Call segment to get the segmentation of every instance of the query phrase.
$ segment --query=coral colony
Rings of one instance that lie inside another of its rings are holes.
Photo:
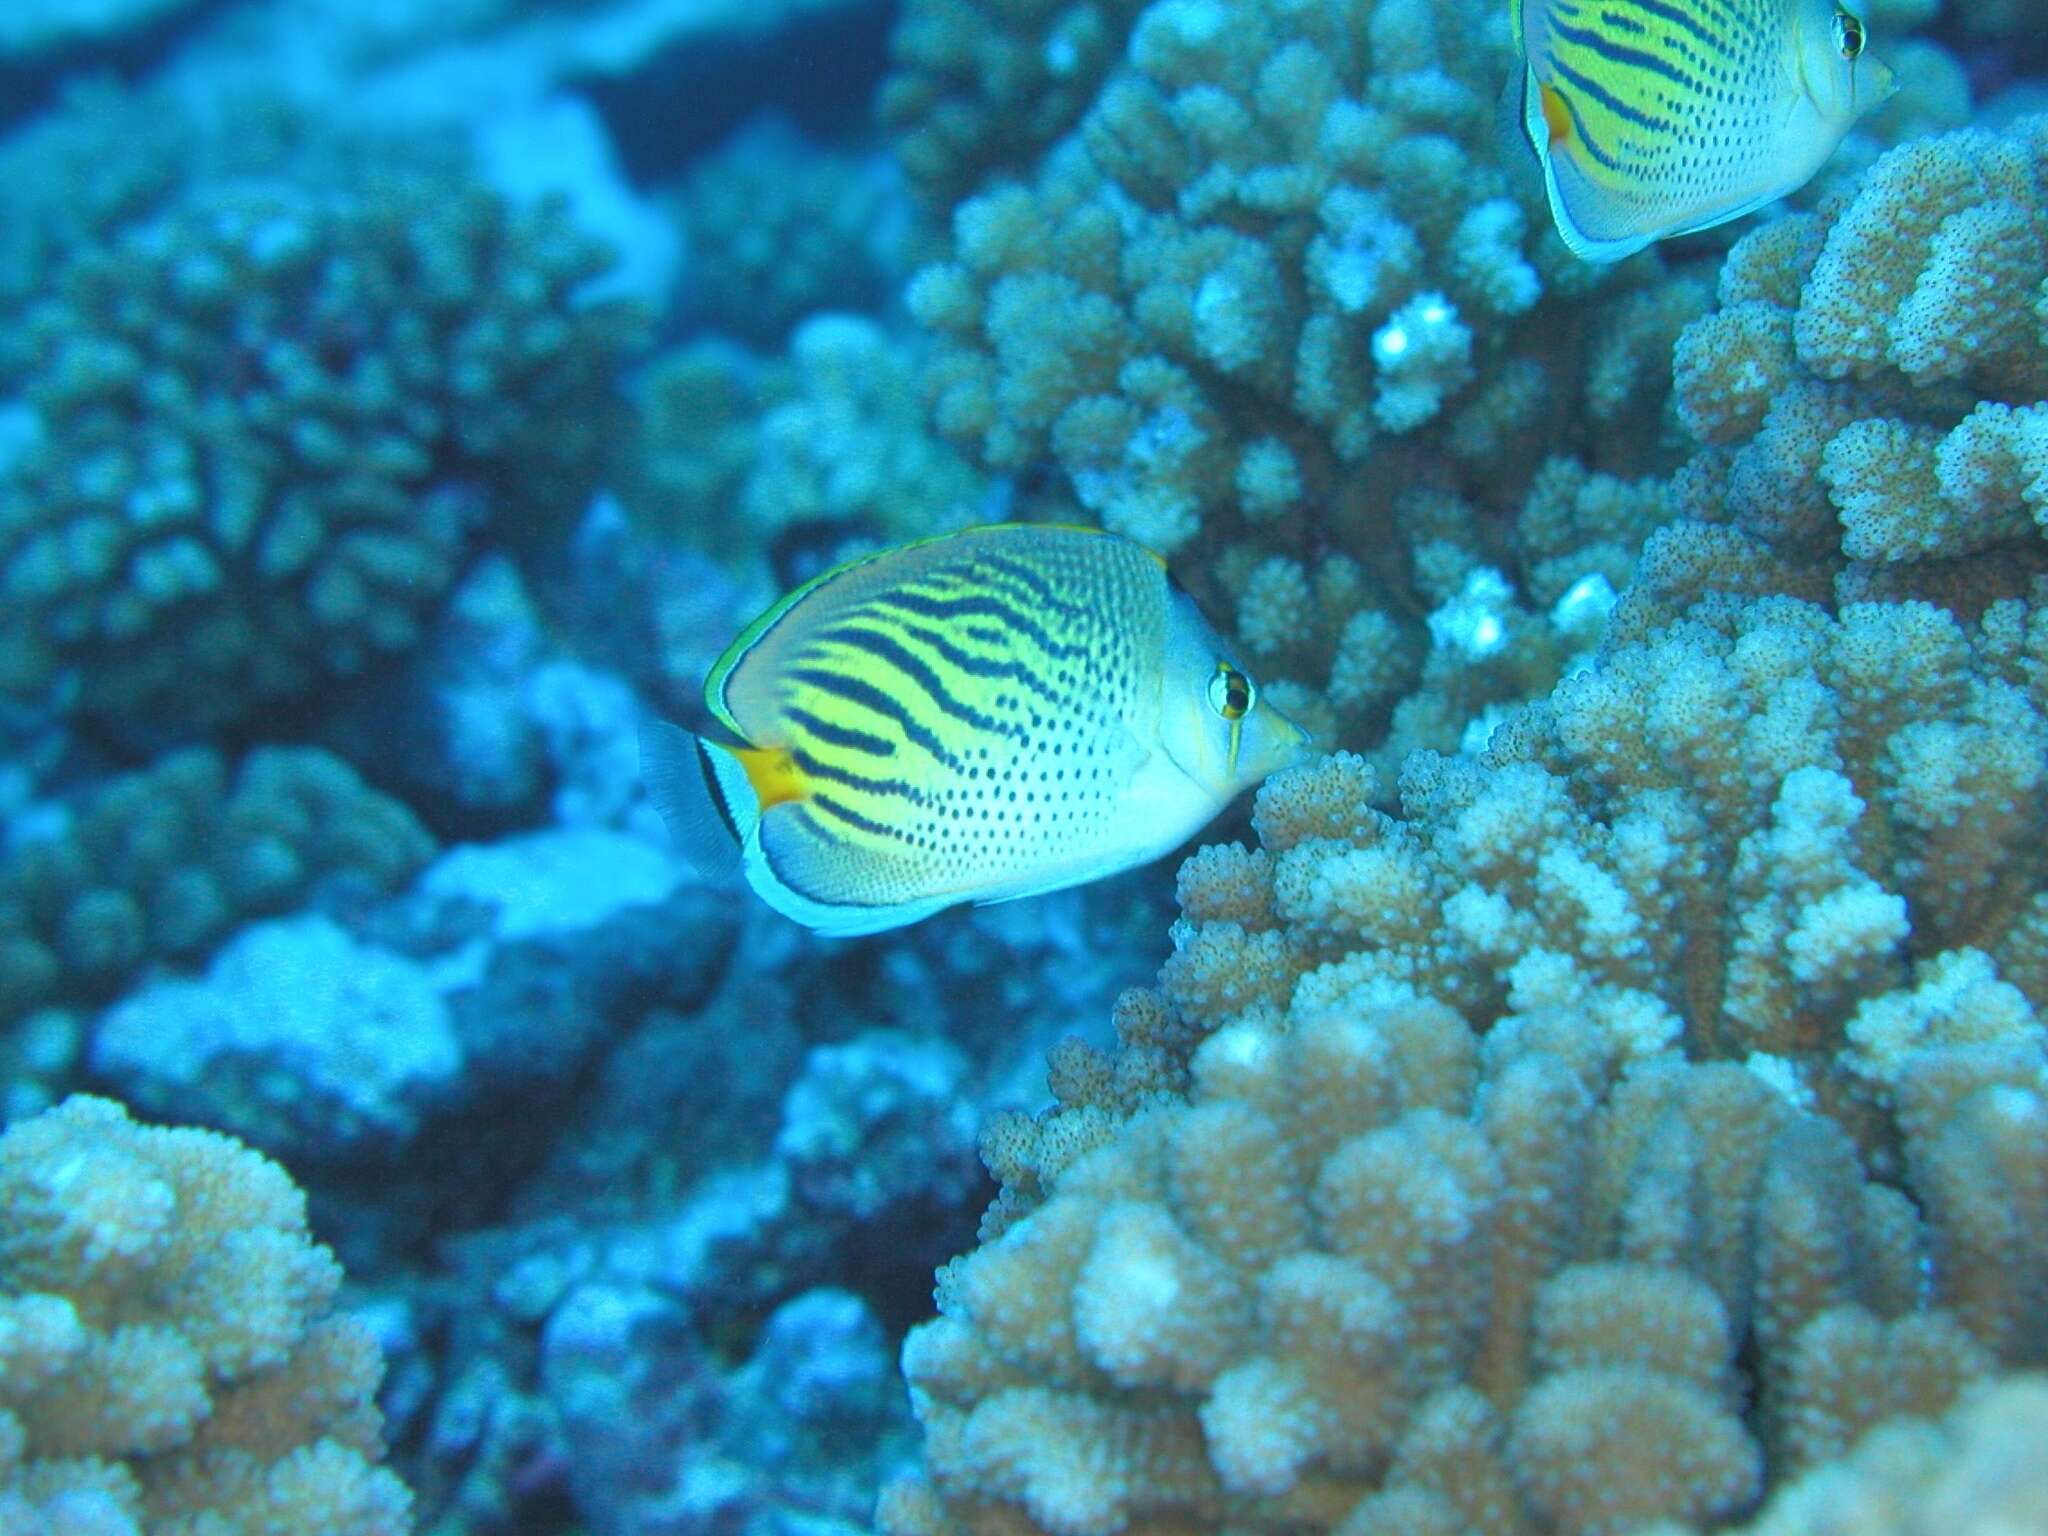
[[[0,1536],[1969,1536],[2048,1528],[2048,52],[2031,0],[1724,0],[1705,18],[1633,0],[690,0],[19,0],[0,7]]]

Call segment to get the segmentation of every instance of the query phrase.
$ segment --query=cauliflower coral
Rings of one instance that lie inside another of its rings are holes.
[[[2030,117],[2000,131],[1970,130],[1906,144],[1879,159],[1843,200],[1757,228],[1734,248],[1720,278],[1718,309],[1687,327],[1675,349],[1678,415],[1702,446],[1673,484],[1674,501],[1686,519],[1658,536],[1646,556],[1644,586],[1624,620],[1634,630],[1673,614],[1698,591],[1792,590],[1816,597],[1924,596],[1968,612],[2019,590],[2048,564],[2048,117]]]
[[[1357,0],[1314,7],[1274,0],[1156,0],[1135,17],[1126,51],[1072,131],[1039,160],[956,206],[950,249],[911,281],[909,308],[941,341],[927,374],[935,425],[998,472],[1054,465],[1071,496],[1105,525],[1175,557],[1177,573],[1325,739],[1453,746],[1471,719],[1544,689],[1580,643],[1554,618],[1531,565],[1569,557],[1560,544],[1525,551],[1516,530],[1561,464],[1624,486],[1586,542],[1599,545],[1554,591],[1629,559],[1654,522],[1628,482],[1665,468],[1662,426],[1672,337],[1710,301],[1704,276],[1667,270],[1660,255],[1608,270],[1574,262],[1555,238],[1540,197],[1498,155],[1494,102],[1513,61],[1504,13],[1480,25],[1451,0]],[[1475,650],[1438,637],[1478,602],[1516,641]],[[1424,693],[1440,703],[1393,723],[1400,701]]]
[[[1602,1536],[1665,1520],[1718,1529],[1753,1512],[1773,1484],[1841,1457],[1873,1424],[1944,1412],[1971,1383],[2048,1356],[2048,1031],[2048,588],[1966,623],[1932,604],[1852,604],[1837,617],[1791,598],[1710,604],[1646,642],[1618,645],[1515,719],[1481,761],[1415,756],[1400,784],[1402,818],[1384,815],[1364,761],[1335,757],[1269,780],[1254,816],[1262,847],[1205,849],[1181,871],[1182,916],[1158,990],[1125,999],[1114,1056],[1068,1046],[1054,1060],[1055,1111],[996,1125],[985,1152],[1004,1187],[976,1250],[941,1274],[939,1319],[912,1334],[905,1363],[926,1435],[926,1477],[890,1491],[883,1525],[893,1533],[1482,1532]]]
[[[627,308],[583,305],[577,292],[610,258],[553,207],[517,214],[478,182],[433,170],[365,173],[323,191],[247,180],[198,186],[166,209],[76,253],[28,318],[36,354],[24,384],[40,432],[0,480],[0,693],[59,691],[85,711],[123,726],[212,727],[413,644],[490,524],[519,536],[575,514],[594,483],[611,371],[636,327]]]
[[[331,1254],[306,1238],[304,1196],[277,1166],[216,1132],[140,1127],[111,1101],[79,1097],[13,1127],[0,1140],[0,1530],[70,1536],[265,1536],[281,1530],[335,1536],[402,1536],[409,1528],[409,1497],[394,1475],[378,1467],[380,1420],[372,1399],[383,1367],[373,1339],[329,1308],[342,1275]]]

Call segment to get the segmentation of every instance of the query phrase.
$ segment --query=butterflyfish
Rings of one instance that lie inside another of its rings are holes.
[[[1117,534],[1065,525],[993,524],[847,560],[784,597],[744,630],[707,674],[701,732],[651,718],[642,728],[643,776],[679,847],[701,868],[724,854],[771,907],[826,935],[860,935],[908,924],[959,902],[997,902],[1073,886],[1159,858],[1190,838],[1240,792],[1306,754],[1307,733],[1276,709],[1153,552]]]
[[[1510,0],[1512,29],[1521,60],[1520,123],[1541,169],[1550,210],[1563,241],[1578,257],[1597,262],[1616,261],[1652,243],[1735,219],[1799,188],[1824,164],[1856,120],[1888,96],[1896,84],[1889,68],[1866,52],[1866,24],[1843,0]]]

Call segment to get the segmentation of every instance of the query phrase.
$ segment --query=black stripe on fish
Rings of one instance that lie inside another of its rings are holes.
[[[903,731],[905,738],[947,767],[958,770],[963,766],[929,729],[917,720],[899,700],[863,680],[821,667],[795,667],[789,674],[793,681],[804,683],[892,721]]]
[[[1598,104],[1624,121],[1654,132],[1672,132],[1677,126],[1667,120],[1650,116],[1620,100],[1596,82],[1574,69],[1553,53],[1551,62],[1560,75]],[[1584,125],[1567,95],[1564,102],[1583,138]],[[1618,168],[1618,163],[1596,153],[1595,158],[1611,168]],[[1593,141],[1587,138],[1589,148],[1593,148]]]
[[[744,841],[737,821],[717,773],[706,742],[698,735],[691,733],[689,739],[695,750],[699,768],[711,803],[719,819],[736,843]]]
[[[798,706],[786,706],[784,712],[789,721],[820,742],[866,755],[882,757],[894,756],[897,744],[890,739],[855,728],[830,722]]]
[[[1698,93],[1704,88],[1698,78],[1653,52],[1610,41],[1598,32],[1559,24],[1553,29],[1557,35],[1617,65],[1645,70],[1663,77],[1691,93]],[[1652,119],[1644,115],[1640,119],[1642,126],[1668,130],[1677,125],[1667,120]],[[1619,114],[1623,109],[1618,99],[1607,96],[1601,103]],[[1562,73],[1569,69],[1563,60],[1553,55],[1553,61]],[[1590,80],[1580,79],[1581,88],[1591,92],[1595,87]]]
[[[912,842],[910,835],[867,817],[842,804],[825,792],[817,792],[808,797],[804,804],[828,815],[862,833],[908,844]]]
[[[830,637],[835,643],[857,649],[893,668],[914,683],[941,712],[977,730],[1000,735],[1014,735],[1017,727],[984,713],[954,695],[927,662],[885,631],[854,624],[836,626]]]
[[[987,570],[1022,587],[1047,608],[1072,617],[1090,617],[1090,611],[1086,605],[1058,595],[1051,585],[1029,567],[999,555],[984,555],[981,561]]]
[[[1567,93],[1553,85],[1552,89],[1563,104],[1581,141],[1594,160],[1608,170],[1622,170],[1621,162],[1609,153],[1591,133],[1578,108]]]
[[[1013,680],[1023,684],[1048,702],[1056,705],[1061,702],[1060,696],[1041,679],[1033,669],[1015,661],[993,659],[973,654],[955,645],[938,631],[902,620],[889,620],[903,635],[935,652],[947,665],[967,675],[985,679]],[[841,628],[822,631],[820,639],[840,638]]]
[[[1058,643],[1029,616],[1003,599],[980,595],[945,598],[931,597],[905,590],[876,594],[869,602],[932,621],[945,622],[965,617],[990,618],[1025,638],[1047,656],[1059,660],[1074,659],[1087,654],[1087,646]]]
[[[821,760],[799,746],[791,746],[791,761],[803,774],[865,793],[908,800],[917,805],[928,804],[929,797],[926,792],[901,779],[878,779],[855,773]]]
[[[1648,36],[1650,29],[1644,22],[1612,10],[1602,10],[1599,19],[1603,25],[1634,36]]]
[[[1667,3],[1667,0],[1608,0],[1609,4],[1630,7],[1686,31],[1704,45],[1725,58],[1730,53],[1725,35],[1703,25],[1697,18],[1680,6]],[[1603,19],[1613,18],[1614,13],[1603,11]]]

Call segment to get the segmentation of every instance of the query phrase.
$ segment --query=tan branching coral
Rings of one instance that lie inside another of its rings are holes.
[[[927,1435],[925,1479],[890,1491],[883,1526],[892,1533],[1343,1532],[1622,1533],[1663,1521],[1714,1529],[1755,1513],[1772,1483],[1833,1462],[1886,1420],[1943,1413],[1969,1384],[2048,1353],[2048,1048],[2040,961],[2048,884],[2048,594],[1992,605],[1973,626],[1930,604],[1850,605],[1839,617],[1786,598],[1710,605],[1646,643],[1616,646],[1511,723],[1481,761],[1416,756],[1401,781],[1402,819],[1379,812],[1371,765],[1342,755],[1275,777],[1259,795],[1260,849],[1207,848],[1182,870],[1182,916],[1159,989],[1123,1001],[1114,1055],[1071,1044],[1054,1057],[1055,1111],[992,1126],[985,1153],[1004,1187],[976,1251],[941,1274],[939,1320],[912,1334],[905,1361]]]
[[[1938,1422],[1906,1420],[1873,1431],[1842,1463],[1817,1468],[1781,1491],[1757,1520],[1744,1528],[1746,1536],[1804,1536],[1823,1531],[1844,1536],[1915,1536],[1936,1531],[1948,1536],[1992,1536],[2048,1528],[2048,1476],[2038,1449],[2048,1437],[2048,1378],[2026,1373],[1974,1396]]]
[[[119,1536],[259,1536],[288,1529],[334,1536],[403,1536],[411,1501],[394,1476],[378,1467],[380,1420],[372,1399],[383,1367],[375,1342],[358,1325],[329,1313],[341,1273],[331,1254],[306,1238],[304,1197],[278,1166],[216,1132],[139,1127],[112,1101],[76,1097],[0,1136],[0,1530]]]
[[[1314,7],[1274,0],[1157,0],[1135,20],[1127,52],[1074,130],[1032,170],[958,204],[950,252],[911,281],[910,309],[942,342],[928,375],[936,426],[998,471],[1055,466],[1073,497],[1104,524],[1174,556],[1190,591],[1264,659],[1263,672],[1316,695],[1292,700],[1339,740],[1452,746],[1491,705],[1543,691],[1575,644],[1535,593],[1514,526],[1553,455],[1617,476],[1664,470],[1662,421],[1672,340],[1711,300],[1704,277],[1666,272],[1660,256],[1605,270],[1572,261],[1552,234],[1547,210],[1499,158],[1494,103],[1512,60],[1504,15],[1480,25],[1450,0],[1356,0]],[[1569,550],[1552,544],[1539,555],[1560,591],[1615,562],[1602,551],[1566,574]],[[1391,724],[1393,706],[1416,691],[1439,697],[1427,719]],[[1615,524],[1626,557],[1661,517]],[[1470,623],[1513,640],[1475,649],[1455,638]]]
[[[1939,1212],[1923,1226],[1899,1192],[1865,1180],[1846,1132],[1796,1105],[1764,1074],[1648,1049],[1567,1006],[1532,1009],[1481,1040],[1441,1002],[1294,1008],[1286,1020],[1231,1024],[1194,1051],[1188,1098],[1144,1109],[1050,1180],[1046,1203],[940,1277],[941,1318],[914,1333],[904,1357],[927,1433],[927,1484],[891,1490],[883,1528],[896,1532],[1442,1531],[1620,1533],[1657,1519],[1718,1523],[1755,1505],[1767,1470],[1812,1466],[1883,1418],[1939,1412],[1995,1361],[1969,1314],[1919,1302],[1918,1264],[1931,1243],[1937,1295],[1968,1292],[1942,1260],[1954,1250]],[[2008,1290],[1990,1328],[2039,1326],[2041,1305]],[[2032,1155],[2048,1150],[2048,1116],[2036,1091],[2005,1087],[2033,1103]]]
[[[2048,118],[2030,118],[2001,131],[1966,131],[1906,144],[1879,159],[1844,199],[1757,229],[1737,245],[1720,277],[1720,308],[1688,326],[1676,345],[1675,396],[1682,422],[1704,446],[1673,483],[1683,521],[1651,543],[1643,583],[1621,620],[1626,633],[1663,621],[1700,590],[1833,592],[1840,600],[1918,594],[1972,613],[1993,597],[2017,593],[2048,556],[2048,198]]]

